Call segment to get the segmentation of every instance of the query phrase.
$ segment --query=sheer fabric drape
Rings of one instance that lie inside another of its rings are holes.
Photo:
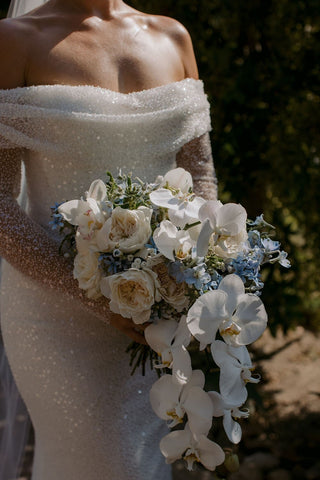
[[[0,396],[0,480],[12,480],[18,477],[25,448],[28,438],[30,427],[30,422],[28,414],[17,388],[11,372],[0,335],[0,379],[1,383]],[[17,17],[45,3],[48,0],[12,0],[8,12],[8,17]],[[24,199],[24,183],[22,178],[20,203],[23,207]],[[0,259],[0,280],[1,278],[1,257]]]

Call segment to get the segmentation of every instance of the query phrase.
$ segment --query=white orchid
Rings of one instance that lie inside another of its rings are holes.
[[[247,345],[253,342],[259,338],[265,329],[267,324],[267,315],[262,301],[255,294],[245,294],[245,289],[242,280],[236,274],[229,274],[221,282],[218,289],[204,294],[196,300],[194,304],[190,309],[187,316],[187,321],[188,327],[193,336],[200,342],[200,348],[203,349],[207,344],[211,344],[215,340],[218,329],[226,343],[236,346]]]
[[[199,218],[203,225],[197,243],[197,252],[199,256],[204,256],[207,252],[210,244],[219,248],[218,254],[223,257],[227,257],[235,255],[243,243],[247,238],[246,229],[247,211],[239,204],[229,203],[224,205],[219,201],[207,201],[200,209],[198,213]]]
[[[258,383],[261,379],[258,377],[252,377],[252,364],[248,350],[245,346],[234,347],[219,340],[217,340],[211,344],[211,351],[214,361],[220,368],[220,378],[219,383],[220,391],[223,397],[229,405],[235,405],[240,406],[246,401],[247,397],[246,383]]]
[[[166,459],[166,463],[170,464],[181,458],[183,458],[187,463],[188,470],[192,470],[194,462],[202,463],[204,467],[213,472],[217,466],[223,463],[225,459],[225,455],[221,447],[216,443],[211,441],[204,435],[193,435],[188,424],[187,424],[184,430],[174,431],[162,438],[160,442],[160,450]]]
[[[106,186],[102,180],[95,180],[91,185],[88,192],[86,194],[86,200],[72,200],[64,203],[58,207],[59,213],[71,224],[79,227],[79,231],[83,238],[87,239],[91,239],[96,229],[100,229],[111,212],[111,204],[108,202]]]
[[[186,384],[191,377],[192,373],[191,361],[190,356],[186,348],[189,344],[191,339],[190,333],[186,325],[186,318],[184,315],[178,324],[175,320],[162,320],[155,324],[155,323],[148,326],[145,330],[145,337],[147,342],[150,346],[161,358],[162,363],[155,366],[158,368],[172,368],[173,381],[180,384]]]
[[[213,416],[218,417],[223,416],[223,426],[228,438],[232,443],[237,444],[240,442],[242,435],[242,430],[240,424],[233,419],[236,418],[248,418],[249,414],[248,410],[244,410],[242,411],[236,406],[231,405],[226,402],[222,395],[214,391],[208,392],[208,394],[210,396],[213,406]]]
[[[213,407],[211,399],[203,389],[205,381],[204,373],[200,370],[194,370],[188,383],[183,385],[174,383],[172,375],[163,375],[152,387],[150,393],[150,399],[152,407],[157,416],[164,420],[171,421],[168,427],[172,428],[178,424],[183,422],[183,418],[187,413],[190,429],[194,434],[202,434],[206,435],[209,431],[212,425]]]
[[[206,202],[203,198],[195,196],[191,191],[192,187],[192,178],[189,172],[179,167],[168,172],[164,177],[161,183],[162,187],[150,193],[150,198],[153,204],[164,208],[168,209],[169,218],[174,225],[184,228],[187,223],[194,223],[198,221],[198,214],[200,207]]]
[[[174,261],[176,256],[181,260],[186,258],[189,256],[193,246],[195,245],[195,242],[191,239],[189,231],[179,230],[177,228],[174,224],[167,220],[161,222],[159,227],[154,230],[153,239],[157,247],[162,254],[167,258]]]

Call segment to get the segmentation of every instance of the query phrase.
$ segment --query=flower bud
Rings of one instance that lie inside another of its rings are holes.
[[[227,453],[225,458],[224,465],[229,472],[233,473],[238,471],[239,469],[239,459],[237,454],[231,453]]]

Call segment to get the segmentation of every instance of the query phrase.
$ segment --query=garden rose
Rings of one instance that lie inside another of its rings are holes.
[[[78,253],[74,260],[74,267],[73,274],[74,278],[78,280],[79,286],[82,289],[87,291],[87,295],[89,298],[98,299],[101,295],[100,287],[101,277],[101,272],[98,261],[99,257],[99,253],[88,250],[84,253]]]
[[[155,280],[152,273],[137,269],[133,268],[128,270],[108,277],[104,277],[101,281],[101,291],[103,295],[110,299],[110,310],[127,318],[131,318],[137,324],[141,324],[148,321],[151,313],[151,309],[157,298],[155,284]]]
[[[180,312],[188,306],[189,301],[186,295],[186,284],[183,282],[178,284],[173,277],[169,275],[168,270],[163,257],[158,257],[151,261],[150,269],[157,275],[159,285],[158,287],[158,291],[162,299],[166,301],[170,305]]]
[[[148,241],[151,234],[151,228],[150,224],[152,212],[152,209],[145,207],[140,207],[136,210],[127,210],[117,206],[113,211],[111,216],[105,223],[101,229],[97,232],[96,236],[98,247],[100,251],[109,252],[116,248],[120,249],[123,253],[132,253],[142,248]]]

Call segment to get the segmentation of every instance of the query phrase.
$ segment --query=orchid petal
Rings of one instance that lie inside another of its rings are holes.
[[[209,219],[212,227],[214,230],[216,226],[216,218],[218,210],[223,206],[222,202],[221,201],[213,200],[209,200],[200,208],[199,213],[199,218],[201,222],[203,222],[207,219]]]
[[[159,227],[155,229],[153,236],[154,241],[157,247],[162,254],[167,258],[174,261],[175,259],[173,253],[177,244],[178,229],[169,221],[165,220],[161,222]]]
[[[105,183],[101,180],[99,179],[94,181],[93,181],[90,186],[87,196],[88,197],[95,199],[97,202],[101,202],[106,199],[107,195],[107,191]]]
[[[220,393],[213,391],[209,391],[208,394],[212,402],[213,406],[213,416],[215,417],[219,417],[224,416],[225,412],[224,407],[225,409],[225,402],[224,402],[222,397]]]
[[[191,334],[188,327],[187,323],[187,319],[185,315],[183,315],[180,320],[175,334],[175,338],[172,346],[184,345],[186,347],[190,344],[191,338]]]
[[[171,350],[173,360],[172,371],[173,378],[173,382],[180,384],[186,384],[190,380],[192,373],[192,368],[190,355],[186,348],[183,345],[175,347],[172,347]]]
[[[162,453],[166,459],[166,463],[170,464],[177,460],[181,458],[182,454],[186,451],[190,444],[192,439],[192,435],[189,429],[184,429],[186,430],[174,431],[170,433],[161,439],[160,444],[160,449]]]
[[[216,214],[217,218],[217,226],[221,231],[221,233],[226,235],[233,236],[238,234],[246,228],[247,213],[243,206],[239,204],[229,203],[224,205],[218,210]]]
[[[191,388],[196,386],[201,388],[202,389],[204,388],[205,380],[205,376],[202,370],[193,370],[192,373],[191,377],[187,384],[185,384],[181,392],[181,396],[180,399],[181,403],[184,403],[190,389]]]
[[[263,303],[255,294],[245,294],[238,298],[238,303],[235,315],[237,325],[241,328],[240,334],[231,336],[229,335],[222,335],[226,342],[235,345],[247,345],[252,343],[260,337],[266,328],[268,319]]]
[[[225,454],[221,447],[217,443],[213,442],[204,436],[205,435],[201,435],[197,437],[198,443],[198,450],[200,454],[200,460],[204,467],[211,471],[214,471],[216,467],[224,462],[225,458]]]
[[[227,345],[227,349],[228,353],[238,360],[243,367],[252,368],[252,364],[251,360],[250,355],[246,346],[237,346]]]
[[[240,442],[242,435],[242,431],[241,427],[239,423],[233,420],[231,412],[231,410],[226,410],[224,415],[223,422],[224,429],[226,433],[228,438],[232,443],[237,444]]]
[[[205,219],[205,221],[203,222],[201,230],[197,241],[197,245],[196,247],[198,256],[201,257],[205,256],[208,250],[210,238],[214,230],[211,225],[211,223],[209,219]]]
[[[189,426],[192,433],[200,435],[201,434],[207,435],[212,425],[213,405],[209,396],[203,389],[197,386],[195,386],[190,388],[186,399],[183,404],[184,407],[188,416]]]
[[[144,332],[146,340],[150,347],[159,354],[163,351],[170,347],[172,340],[177,329],[177,322],[173,320],[162,320],[156,324],[152,324],[147,327]]]
[[[187,316],[187,322],[189,330],[194,337],[204,345],[211,343],[215,340],[216,333],[222,321],[227,318],[227,313],[225,307],[227,295],[224,291],[215,290],[206,293],[197,299],[194,304],[190,309]]]
[[[220,368],[220,379],[219,381],[220,391],[225,400],[229,404],[238,406],[243,404],[247,398],[247,392],[244,381],[241,376],[242,367],[241,366],[234,357],[227,353],[226,345],[220,341],[216,341],[211,346],[211,352],[214,360]]]
[[[162,375],[153,385],[150,391],[150,399],[151,405],[154,411],[158,417],[164,420],[170,420],[171,418],[167,412],[174,410],[175,406],[178,405],[180,392],[182,387],[180,385],[173,383],[172,379],[172,375]]]
[[[229,316],[232,316],[236,308],[238,301],[239,296],[245,294],[245,288],[243,282],[239,276],[234,274],[229,274],[223,278],[219,286],[218,290],[224,291],[228,296],[226,304],[226,308]]]
[[[72,200],[61,204],[58,208],[58,212],[63,216],[66,221],[73,225],[77,225],[77,219],[79,215],[84,213],[90,208],[88,203],[82,200]]]
[[[180,167],[178,167],[167,172],[164,177],[163,182],[164,184],[168,183],[169,186],[178,189],[183,193],[187,193],[193,185],[192,177],[190,173],[184,169]]]
[[[197,197],[197,196],[192,200],[187,202],[186,209],[186,214],[190,219],[194,219],[198,220],[199,218],[199,212],[200,208],[207,202],[201,197]]]
[[[151,192],[149,196],[151,201],[153,204],[164,208],[173,209],[177,209],[180,203],[181,203],[179,199],[173,195],[171,191],[167,189],[163,188],[160,188],[156,190],[152,192]]]

